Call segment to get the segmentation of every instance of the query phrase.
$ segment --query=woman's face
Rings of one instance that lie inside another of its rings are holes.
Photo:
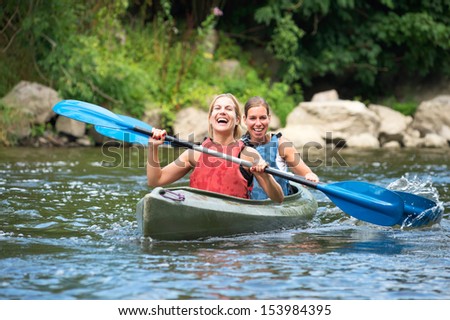
[[[250,135],[252,141],[264,142],[265,136],[268,129],[270,121],[270,115],[268,115],[266,107],[261,106],[250,107],[247,112],[247,116],[244,116],[244,121],[247,127],[248,132]]]
[[[235,106],[233,100],[228,97],[219,97],[215,102],[212,107],[212,109],[209,117],[209,121],[212,126],[213,130],[218,131],[222,131],[222,132],[231,130],[232,133],[236,125],[240,122],[238,118],[237,120]]]

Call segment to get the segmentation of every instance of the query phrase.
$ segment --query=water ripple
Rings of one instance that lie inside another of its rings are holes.
[[[393,154],[386,151],[372,153],[367,151],[344,155],[349,167],[320,167],[315,170],[324,182],[350,180],[367,181],[386,187],[401,189],[439,201],[445,210],[440,224],[420,229],[406,229],[375,226],[357,220],[345,214],[321,192],[312,190],[320,205],[313,220],[306,227],[278,232],[222,238],[211,238],[200,241],[157,241],[142,237],[137,231],[135,208],[137,201],[149,191],[146,185],[145,170],[141,167],[105,168],[101,166],[101,153],[96,149],[41,150],[11,149],[11,153],[0,155],[0,299],[449,299],[450,265],[449,177],[448,154],[432,152],[420,154],[395,151],[396,164],[392,165]],[[177,184],[188,183],[186,177]]]

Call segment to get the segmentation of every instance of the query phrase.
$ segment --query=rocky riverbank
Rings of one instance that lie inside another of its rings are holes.
[[[432,99],[421,102],[413,116],[405,116],[388,106],[374,105],[366,105],[358,101],[341,100],[335,90],[317,93],[310,101],[300,103],[288,116],[286,125],[283,129],[275,115],[272,120],[272,130],[281,132],[299,148],[307,146],[321,148],[332,145],[336,145],[353,148],[400,148],[405,147],[448,148],[450,143],[450,94],[444,93]],[[0,142],[4,145],[59,146],[91,146],[100,145],[107,140],[99,135],[90,126],[55,114],[51,109],[55,104],[63,99],[51,88],[39,84],[22,81],[4,97],[0,101],[5,111],[0,121]],[[194,108],[184,108],[177,114],[173,130],[180,138],[200,142],[207,134],[206,111]],[[142,120],[150,123],[155,127],[159,126],[159,116],[156,109],[146,113]]]

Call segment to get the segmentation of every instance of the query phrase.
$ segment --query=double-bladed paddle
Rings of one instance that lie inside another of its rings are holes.
[[[436,214],[436,210],[440,210],[436,203],[423,197],[404,192],[398,193],[370,183],[357,181],[348,181],[326,184],[312,182],[294,174],[273,168],[267,167],[265,171],[270,174],[314,188],[324,193],[344,212],[360,220],[383,226],[401,225],[405,219],[422,214],[425,211],[433,211],[435,216],[440,216],[440,213]],[[54,105],[53,112],[72,119],[93,124],[98,132],[109,137],[132,143],[144,144],[152,134],[152,127],[144,122],[125,116],[118,115],[106,109],[96,105],[76,100],[64,100]],[[212,150],[199,145],[169,136],[165,136],[166,141],[188,148],[230,161],[246,167],[252,167],[251,162]],[[425,225],[431,222],[424,219],[420,225]]]

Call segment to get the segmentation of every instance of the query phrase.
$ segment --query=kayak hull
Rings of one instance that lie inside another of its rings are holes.
[[[210,237],[218,237],[280,230],[304,226],[310,221],[317,210],[317,202],[310,192],[302,186],[294,184],[294,189],[298,192],[286,197],[282,204],[275,203],[270,200],[249,200],[186,187],[171,188],[167,189],[158,187],[138,201],[136,213],[139,230],[143,236],[159,240],[191,240]]]

